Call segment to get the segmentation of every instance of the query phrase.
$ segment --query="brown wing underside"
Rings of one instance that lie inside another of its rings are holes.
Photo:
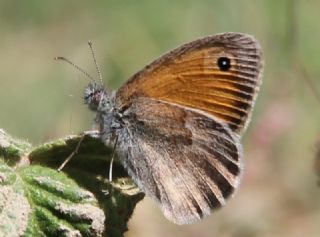
[[[123,86],[117,92],[117,102],[120,107],[128,107],[133,99],[139,97],[148,97],[200,110],[209,113],[229,125],[232,130],[239,134],[244,130],[250,116],[255,98],[260,84],[260,76],[262,68],[262,64],[260,47],[253,37],[239,33],[226,33],[208,37],[184,45],[166,54],[150,64],[136,74]],[[221,70],[217,62],[222,57],[230,59],[231,67],[227,70]]]
[[[169,103],[158,101],[148,98],[137,98],[126,111],[122,118],[126,127],[118,133],[118,149],[120,156],[131,177],[148,196],[156,200],[169,220],[179,224],[193,223],[210,214],[211,210],[224,205],[226,200],[239,185],[241,175],[242,157],[240,141],[227,126],[215,120],[212,116]]]

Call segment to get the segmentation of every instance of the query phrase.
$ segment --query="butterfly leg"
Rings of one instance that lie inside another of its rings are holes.
[[[95,137],[99,136],[100,133],[98,131],[94,130],[95,131],[86,131],[82,133],[81,132],[81,137],[76,147],[73,151],[64,161],[59,167],[57,170],[60,172],[65,166],[72,158],[74,156],[78,153],[80,147],[85,137],[85,136],[89,135],[87,136]]]
[[[109,168],[109,182],[112,182],[112,172],[113,164],[115,153],[117,143],[118,139],[118,135],[115,139],[115,141],[112,154],[110,163]]]

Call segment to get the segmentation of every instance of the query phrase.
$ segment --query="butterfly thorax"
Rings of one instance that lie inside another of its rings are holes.
[[[114,100],[115,94],[113,91],[107,91],[104,86],[94,82],[89,84],[85,90],[84,94],[84,98],[85,104],[87,104],[90,110],[96,112],[96,116],[95,121],[99,126],[99,131],[103,140],[107,143],[112,139],[116,129],[121,127],[121,122],[115,108],[115,104]]]

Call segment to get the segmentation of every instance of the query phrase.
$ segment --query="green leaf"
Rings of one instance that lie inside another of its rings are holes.
[[[0,160],[0,236],[122,236],[127,229],[127,223],[136,205],[144,196],[127,175],[119,163],[115,161],[113,172],[114,176],[113,182],[108,181],[108,159],[111,153],[111,149],[105,146],[99,139],[86,135],[78,152],[60,173],[56,169],[75,148],[80,140],[80,136],[72,136],[42,145],[34,149],[28,154],[21,152],[16,156],[3,156]],[[22,155],[27,162],[22,163],[17,161],[21,160]],[[16,144],[15,140],[9,144]],[[16,159],[15,163],[9,160]]]
[[[48,168],[39,166],[28,166],[14,170],[1,161],[0,166],[2,176],[1,189],[1,222],[0,229],[4,236],[19,236],[25,233],[25,236],[71,236],[76,233],[88,236],[102,236],[104,229],[105,215],[102,209],[100,208],[97,200],[92,193],[79,187],[79,185],[64,174]]]
[[[0,218],[0,230],[1,236],[18,236],[22,235],[25,231],[27,227],[28,221],[28,217],[31,212],[30,205],[25,195],[22,183],[16,175],[13,169],[6,165],[4,161],[0,160]]]
[[[25,156],[31,148],[30,144],[26,142],[21,140],[15,139],[8,135],[4,130],[0,129],[0,157],[6,161],[8,165],[14,166],[12,165],[17,165],[18,161],[24,163],[28,161],[24,160]]]

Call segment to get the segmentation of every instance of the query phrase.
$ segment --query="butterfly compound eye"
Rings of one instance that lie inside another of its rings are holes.
[[[221,71],[228,71],[231,67],[231,63],[229,58],[225,57],[219,57],[217,61],[217,63]]]

